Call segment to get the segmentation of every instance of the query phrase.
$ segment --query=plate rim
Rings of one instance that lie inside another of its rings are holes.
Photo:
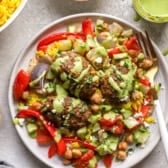
[[[79,13],[77,14],[69,15],[61,18],[54,21],[45,26],[39,31],[27,42],[25,46],[21,51],[18,56],[10,74],[10,79],[8,89],[8,104],[11,117],[13,119],[14,117],[16,114],[16,110],[15,108],[14,110],[12,98],[13,99],[12,93],[13,83],[15,76],[16,70],[19,63],[29,47],[38,39],[40,38],[43,33],[53,26],[62,22],[64,22],[68,20],[83,17],[102,17],[106,18],[111,19],[114,21],[117,21],[122,23],[129,27],[134,29],[136,31],[142,31],[131,23],[118,17],[107,14],[97,13]],[[28,144],[25,139],[20,133],[22,128],[21,128],[17,126],[13,126],[15,127],[18,134],[23,143],[30,152],[39,160],[46,165],[50,167],[53,167],[46,158],[45,160],[38,156]],[[146,150],[145,154],[137,161],[134,161],[132,164],[131,162],[131,167],[132,167],[139,163],[144,159],[154,150],[160,139],[160,133],[159,135],[155,141],[150,149]],[[151,43],[153,43],[156,50],[159,54],[159,58],[161,63],[164,67],[166,72],[164,72],[168,74],[168,67],[166,62],[163,57],[161,57],[162,54],[160,50],[154,42]],[[130,164],[129,167],[124,167],[126,168],[130,168]],[[14,116],[14,111],[15,113],[15,115]]]

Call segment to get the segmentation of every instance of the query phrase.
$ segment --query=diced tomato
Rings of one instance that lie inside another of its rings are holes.
[[[28,73],[23,70],[20,70],[17,75],[14,82],[13,90],[13,94],[15,99],[18,100],[21,98],[23,93],[28,86],[30,79],[30,77]]]
[[[144,118],[146,118],[148,116],[151,109],[152,108],[148,105],[145,105],[143,104],[140,109],[140,112],[142,112]]]
[[[149,79],[145,78],[141,78],[139,79],[140,83],[141,83],[146,86],[149,86],[150,88],[151,84],[150,82]]]
[[[36,139],[37,143],[41,145],[49,144],[54,141],[53,140],[53,139],[49,133],[46,129],[38,129]]]
[[[122,133],[124,128],[124,125],[122,121],[117,121],[117,122],[114,127],[115,127],[114,132],[113,133],[118,135]]]
[[[101,126],[106,126],[110,127],[114,125],[115,124],[117,120],[114,120],[102,118],[99,120]]]
[[[133,49],[131,50],[141,51],[141,49],[139,45],[138,44],[137,39],[134,35],[133,37],[130,37],[126,42],[125,40],[124,44],[128,50]]]
[[[91,19],[87,19],[83,21],[82,24],[82,32],[87,36],[88,35],[92,35],[93,36],[94,35],[93,28],[93,24]]]

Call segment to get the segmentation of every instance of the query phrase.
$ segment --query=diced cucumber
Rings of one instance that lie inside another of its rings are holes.
[[[95,123],[101,118],[101,114],[99,113],[100,114],[91,115],[88,120],[90,123]]]
[[[131,129],[138,125],[139,124],[137,120],[135,118],[131,117],[128,118],[123,120],[124,124],[127,128]]]
[[[58,49],[62,51],[67,51],[72,49],[72,41],[68,39],[64,40],[60,40],[58,43]]]
[[[146,143],[146,142],[149,138],[150,134],[149,130],[146,128],[141,129],[141,128],[137,130],[133,133],[133,137],[136,144],[142,144]]]
[[[77,130],[77,135],[81,138],[83,139],[86,135],[88,131],[87,132],[87,127],[83,127]]]
[[[96,150],[99,154],[100,155],[104,155],[113,153],[117,148],[119,140],[119,138],[114,136],[109,136],[111,137],[107,137],[105,140],[106,143],[104,143],[106,144],[102,143],[96,148]]]
[[[97,158],[94,156],[93,158],[89,160],[88,167],[89,168],[95,168],[95,167],[97,163]]]
[[[57,95],[65,97],[63,96],[67,96],[68,93],[66,91],[61,85],[57,84],[56,87],[56,91]]]
[[[72,33],[76,32],[76,28],[77,29],[75,25],[70,25],[67,27],[67,31]]]
[[[101,105],[99,106],[100,110],[106,111],[110,111],[112,108],[112,106],[110,105]]]
[[[37,130],[37,125],[34,123],[28,123],[26,126],[28,133],[31,134],[35,133]]]
[[[113,54],[113,58],[116,60],[125,59],[123,58],[128,58],[128,54],[126,53],[120,53],[118,54]]]
[[[126,117],[126,119],[132,115],[132,111],[127,109],[123,109],[125,108],[121,109],[121,111],[120,111],[124,117],[125,119]]]
[[[90,35],[87,35],[87,37],[86,42],[89,47],[93,48],[97,47],[97,43],[94,38]]]
[[[104,114],[103,117],[104,119],[111,120],[115,119],[117,114],[111,111],[109,112]]]
[[[99,131],[101,129],[99,123],[95,123],[92,129],[92,131],[93,133]]]
[[[74,44],[74,51],[79,54],[82,55],[84,55],[88,50],[89,52],[89,47],[87,43],[86,43],[81,40],[76,40]]]

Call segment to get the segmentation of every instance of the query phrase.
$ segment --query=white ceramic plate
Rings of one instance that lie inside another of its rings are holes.
[[[22,0],[21,4],[19,6],[7,21],[6,23],[1,26],[0,27],[0,32],[1,32],[11,24],[18,16],[24,8],[27,2],[27,0]]]
[[[23,69],[27,66],[29,61],[31,57],[33,57],[35,52],[38,41],[43,37],[54,32],[59,32],[65,30],[67,25],[80,22],[86,18],[92,18],[94,22],[97,18],[101,18],[108,22],[114,21],[118,22],[124,26],[133,28],[135,32],[136,31],[141,31],[132,25],[118,18],[103,14],[91,13],[85,13],[83,14],[78,14],[66,17],[58,20],[52,23],[39,32],[28,44],[19,56],[15,65],[12,72],[10,80],[9,89],[9,105],[12,118],[14,118],[16,114],[16,105],[13,99],[12,90],[14,79],[19,69],[23,68]],[[136,149],[134,153],[127,158],[124,162],[113,163],[113,168],[129,168],[133,166],[144,159],[154,148],[157,144],[160,138],[159,131],[157,124],[153,124],[150,129],[151,133],[150,139],[146,145],[143,149]],[[66,168],[62,164],[59,158],[55,157],[51,159],[47,159],[47,153],[48,147],[41,147],[37,144],[35,140],[29,138],[25,129],[18,126],[16,126],[17,131],[19,135],[23,142],[26,146],[37,158],[50,167],[55,168]],[[160,100],[161,104],[164,114],[165,118],[167,119],[166,109],[168,108],[166,101],[168,98],[168,86],[166,83],[166,78],[168,75],[168,71],[165,61],[156,45],[154,45],[158,55],[160,66],[160,70],[156,80],[162,83],[164,90],[161,90],[160,95]],[[104,167],[100,162],[100,168]]]

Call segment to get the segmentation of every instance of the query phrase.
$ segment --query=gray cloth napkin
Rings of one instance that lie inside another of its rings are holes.
[[[4,161],[0,161],[0,168],[14,168],[14,166],[13,166],[8,163]]]

